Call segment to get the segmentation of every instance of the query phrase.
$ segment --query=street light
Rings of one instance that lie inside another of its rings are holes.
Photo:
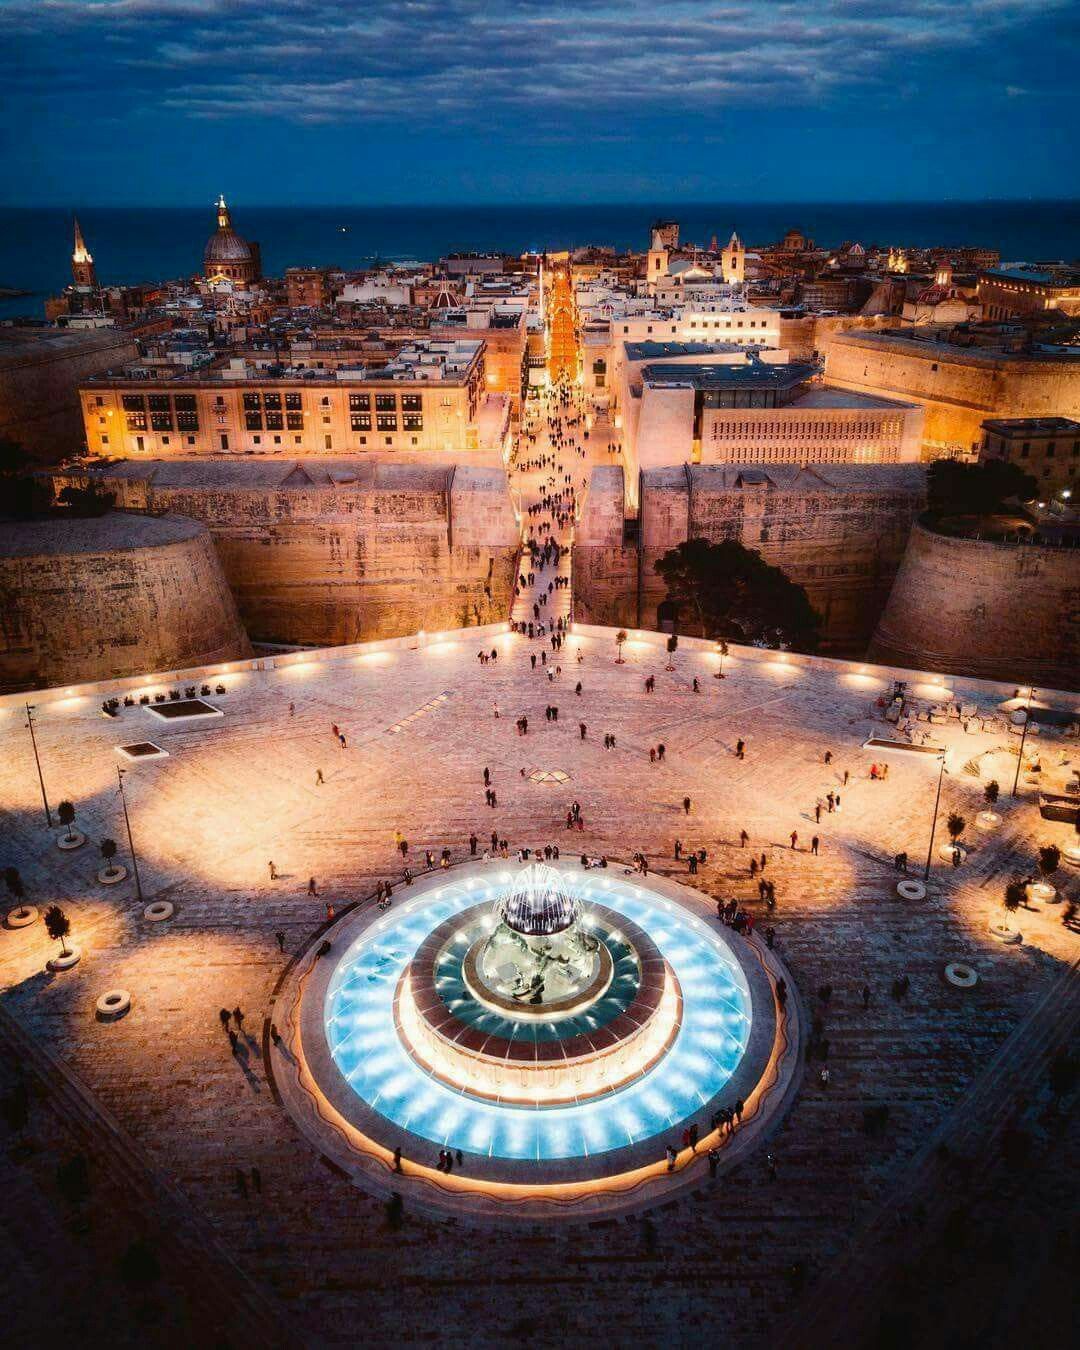
[[[137,862],[132,835],[124,790],[123,780],[125,769],[117,767],[119,790],[119,794],[121,798],[130,853],[131,857],[136,888],[137,899],[142,902],[143,896]]]
[[[1023,755],[1027,732],[1030,721],[1030,714],[1031,702],[1035,691],[1034,687],[1030,687],[1025,710],[1025,717],[1022,729],[1018,758],[1012,793],[1013,798],[1018,795],[1018,782],[1023,760]]]
[[[35,737],[33,716],[34,706],[27,702],[25,706],[27,717],[26,725],[29,730],[35,759],[43,803],[47,821],[47,825],[51,828],[53,824],[43,778],[42,770]]]
[[[940,767],[931,827],[930,838],[924,874],[924,882],[929,880],[938,813],[941,793],[943,776],[945,769],[947,752],[943,751],[940,756]]]

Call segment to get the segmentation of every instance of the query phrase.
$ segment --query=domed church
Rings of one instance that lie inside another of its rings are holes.
[[[261,274],[261,258],[258,244],[244,239],[233,229],[230,213],[222,194],[217,202],[217,230],[210,236],[203,253],[204,275],[209,282],[224,278],[239,286],[246,286],[258,280]]]

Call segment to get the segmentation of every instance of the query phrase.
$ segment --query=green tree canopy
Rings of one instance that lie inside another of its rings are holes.
[[[667,586],[668,598],[686,613],[693,612],[704,636],[772,647],[785,646],[811,651],[816,647],[821,619],[812,607],[804,588],[791,580],[781,569],[766,563],[760,553],[730,539],[715,544],[696,537],[663,554],[654,567]]]
[[[967,465],[951,459],[938,459],[929,466],[927,477],[928,511],[932,517],[963,515],[985,516],[1000,513],[1012,499],[1021,502],[1032,499],[1038,490],[1036,479],[1013,464],[992,459],[977,465]]]

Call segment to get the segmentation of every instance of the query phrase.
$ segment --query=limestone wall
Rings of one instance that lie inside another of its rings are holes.
[[[869,659],[899,665],[917,664],[942,671],[1067,688],[1080,686],[1080,550],[1004,544],[946,537],[916,524],[869,650]]]
[[[195,521],[171,517],[152,518],[117,512],[97,520],[48,520],[0,524],[0,689],[15,689],[107,679],[170,667],[191,666],[242,658],[251,652],[208,531]]]
[[[102,329],[90,331],[0,328],[0,438],[20,443],[34,461],[51,463],[77,452],[86,441],[77,386],[82,380],[107,369],[138,358],[138,349],[131,335],[120,329]]]
[[[986,417],[1080,416],[1080,359],[1060,355],[1026,356],[953,346],[893,334],[864,334],[847,332],[834,336],[827,346],[826,375],[827,383],[869,394],[919,401],[926,409],[922,446],[929,457],[944,453],[976,451],[981,441],[981,423]]]
[[[653,567],[662,554],[689,538],[738,539],[806,588],[811,601],[823,617],[823,650],[861,656],[887,599],[913,520],[925,504],[925,471],[918,465],[872,466],[713,466],[659,468],[641,475],[640,548],[623,544],[621,513],[616,514],[615,495],[621,491],[621,469],[596,470],[574,551],[575,616],[585,622],[659,628],[657,609],[667,594]],[[679,631],[692,631],[691,615],[678,617]]]
[[[208,525],[244,623],[254,641],[322,646],[502,620],[509,614],[519,538],[502,469],[364,463],[360,461],[221,461],[127,462],[99,471],[126,506],[183,513]]]

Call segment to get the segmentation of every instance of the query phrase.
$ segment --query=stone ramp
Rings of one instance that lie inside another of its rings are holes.
[[[770,1343],[795,1345],[804,1350],[871,1347],[879,1343],[879,1317],[888,1310],[893,1279],[902,1265],[910,1265],[936,1241],[959,1199],[955,1163],[961,1159],[971,1175],[986,1177],[1000,1164],[1002,1135],[1018,1118],[1018,1105],[1032,1104],[1045,1088],[1049,1067],[1056,1054],[1071,1044],[1080,1028],[1080,961],[1074,961],[1050,981],[1036,1003],[901,1174],[892,1190],[829,1270],[795,1306],[791,1316],[770,1334]],[[918,1226],[908,1221],[917,1212]]]
[[[64,1062],[53,1055],[39,1040],[29,1035],[7,1009],[0,1004],[0,1048],[42,1092],[70,1130],[81,1139],[84,1151],[98,1172],[105,1172],[116,1190],[124,1195],[126,1208],[141,1219],[144,1231],[153,1235],[153,1245],[163,1269],[187,1291],[191,1306],[197,1308],[207,1343],[225,1347],[256,1345],[286,1350],[303,1342],[289,1327],[282,1309],[250,1280],[216,1236],[212,1227],[195,1211],[179,1190],[158,1172],[131,1135]],[[53,1272],[62,1285],[62,1272]]]

